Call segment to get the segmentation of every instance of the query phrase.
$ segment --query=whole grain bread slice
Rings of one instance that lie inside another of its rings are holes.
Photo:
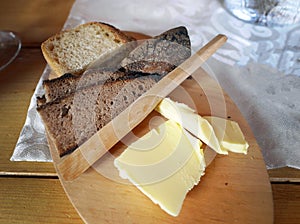
[[[76,91],[89,86],[103,84],[106,82],[112,82],[125,77],[125,73],[120,71],[113,72],[109,71],[91,71],[82,75],[78,76],[68,73],[62,76],[55,79],[48,80],[44,80],[42,84],[45,92],[44,96],[45,100],[44,101],[40,101],[40,105],[44,103],[50,102],[63,97]]]
[[[187,29],[183,25],[169,30],[153,38],[144,41],[131,52],[130,52],[128,56],[122,60],[121,65],[126,72],[139,72],[151,74],[156,74],[165,75],[183,62],[190,57],[191,53],[191,45],[190,40]]]
[[[41,44],[41,48],[44,56],[47,62],[55,73],[60,76],[66,73],[71,73],[75,75],[80,74],[84,71],[89,64],[105,54],[133,40],[133,39],[122,32],[114,26],[98,22],[91,22],[80,25],[73,29],[63,31],[52,37],[51,37]]]
[[[118,80],[114,82],[109,82],[84,88],[70,94],[64,97],[37,107],[37,109],[43,121],[48,132],[54,140],[60,156],[63,156],[73,151],[78,147],[125,109],[139,97],[153,86],[158,80],[158,76],[150,75],[124,80]]]

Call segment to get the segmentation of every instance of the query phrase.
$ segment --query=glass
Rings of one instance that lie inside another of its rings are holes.
[[[269,26],[280,26],[296,24],[300,21],[300,0],[224,0],[224,7],[232,14],[236,17],[244,21],[257,24]]]
[[[21,48],[21,42],[18,36],[14,33],[10,31],[0,31],[0,71],[6,67],[8,65],[15,59],[19,52]]]

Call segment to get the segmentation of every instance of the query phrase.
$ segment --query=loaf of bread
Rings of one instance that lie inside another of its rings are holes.
[[[121,65],[127,72],[140,72],[152,74],[158,74],[165,75],[179,65],[188,58],[191,54],[191,46],[189,37],[188,32],[186,28],[181,26],[169,30],[153,38],[146,40],[132,51],[131,51],[127,57],[122,60]]]
[[[133,39],[122,32],[118,29],[108,24],[97,22],[90,22],[69,30],[63,31],[43,42],[41,48],[44,56],[47,62],[55,73],[60,76],[66,73],[71,73],[74,75],[81,74],[87,67],[91,63],[103,55],[133,40]]]
[[[53,139],[60,156],[63,156],[73,151],[125,109],[139,97],[153,86],[159,78],[153,74],[148,76],[142,76],[132,79],[120,80],[113,82],[108,82],[103,84],[91,86],[77,91],[64,97],[37,107],[37,109],[45,125],[46,129]]]

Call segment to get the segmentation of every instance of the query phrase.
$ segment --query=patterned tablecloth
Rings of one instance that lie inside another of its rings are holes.
[[[300,48],[300,24],[288,27],[265,27],[248,24],[236,19],[225,11],[220,0],[159,0],[143,1],[131,0],[127,1],[115,0],[106,1],[102,0],[76,0],[66,22],[65,29],[89,21],[100,21],[109,23],[123,30],[135,31],[150,35],[156,35],[170,28],[183,25],[188,28],[192,44],[193,52],[198,49],[218,33],[223,33],[229,37],[228,41],[207,63],[211,74],[231,97],[238,106],[249,123],[262,150],[267,168],[275,168],[285,166],[300,168]],[[28,115],[11,160],[16,161],[51,161],[42,123],[36,111],[36,106],[35,96],[42,94],[41,82],[49,73],[50,69],[46,68],[32,98],[28,111]]]

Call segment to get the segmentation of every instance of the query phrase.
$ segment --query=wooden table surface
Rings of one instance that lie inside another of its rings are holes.
[[[0,72],[0,223],[83,223],[65,194],[58,179],[52,163],[22,162],[11,162],[10,158],[25,120],[30,100],[39,79],[46,64],[40,49],[40,44],[48,37],[61,30],[74,0],[14,0],[12,1],[0,1],[0,29],[12,30],[18,33],[22,40],[22,48],[18,56],[13,63]],[[300,170],[289,168],[282,168],[269,171],[270,181],[272,185],[274,204],[274,222],[280,224],[287,223],[300,223]]]

